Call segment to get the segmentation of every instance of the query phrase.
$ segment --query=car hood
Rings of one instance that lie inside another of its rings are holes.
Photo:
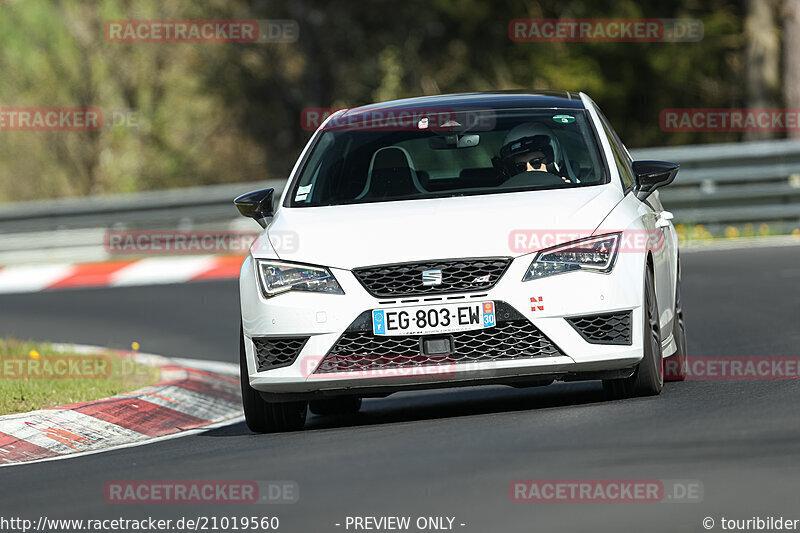
[[[264,234],[254,242],[251,251],[255,257],[274,258],[274,252],[282,260],[349,269],[362,266],[448,258],[506,256],[518,256],[574,239],[579,235],[590,235],[622,197],[618,190],[608,185],[563,190],[535,191],[432,199],[333,206],[279,209]],[[519,234],[527,235],[522,247]],[[264,239],[268,235],[271,246]]]

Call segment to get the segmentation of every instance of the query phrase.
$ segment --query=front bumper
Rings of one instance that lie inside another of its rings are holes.
[[[516,258],[495,286],[485,291],[445,294],[440,302],[423,302],[421,298],[404,297],[389,305],[386,298],[371,297],[351,271],[330,268],[344,290],[344,295],[291,292],[264,300],[258,285],[253,257],[248,256],[241,269],[240,293],[247,365],[251,386],[267,396],[330,394],[383,395],[399,390],[492,383],[527,384],[547,383],[555,379],[595,379],[628,375],[642,357],[642,278],[644,258],[638,254],[620,254],[613,271],[607,274],[579,271],[522,283],[522,278],[531,261],[530,256]],[[361,335],[371,335],[371,325],[359,324],[365,312],[374,309],[448,302],[447,298],[455,299],[503,302],[511,311],[513,318],[526,321],[557,349],[539,356],[460,359],[446,355],[439,361],[413,361],[402,367],[383,366],[344,371],[324,369],[326,357],[345,334],[361,327]],[[628,314],[630,337],[623,343],[598,343],[579,330],[569,318],[608,314]],[[289,357],[277,367],[260,371],[253,342],[267,338],[302,339],[301,348],[296,357]]]

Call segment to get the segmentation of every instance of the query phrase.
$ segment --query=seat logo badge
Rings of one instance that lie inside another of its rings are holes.
[[[430,270],[422,271],[422,278],[423,286],[436,286],[442,284],[442,270],[439,269],[435,270]]]
[[[472,283],[486,283],[490,282],[490,279],[491,275],[485,275],[483,276],[479,276],[474,279],[473,279]]]

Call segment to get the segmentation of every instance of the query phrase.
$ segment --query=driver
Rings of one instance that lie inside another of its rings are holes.
[[[572,183],[561,171],[559,163],[561,156],[561,151],[557,139],[550,129],[539,123],[530,122],[516,126],[507,134],[498,157],[492,158],[495,165],[509,178],[527,172],[547,172],[557,176],[567,183]]]

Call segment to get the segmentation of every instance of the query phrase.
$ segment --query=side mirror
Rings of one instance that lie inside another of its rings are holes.
[[[274,216],[273,204],[274,188],[268,188],[255,191],[244,194],[234,199],[234,203],[242,216],[252,218],[258,222],[262,227],[266,228],[266,219]]]
[[[674,180],[681,165],[675,163],[660,161],[633,161],[632,168],[637,180],[637,187],[636,194],[638,199],[643,200],[658,188],[668,185]]]

